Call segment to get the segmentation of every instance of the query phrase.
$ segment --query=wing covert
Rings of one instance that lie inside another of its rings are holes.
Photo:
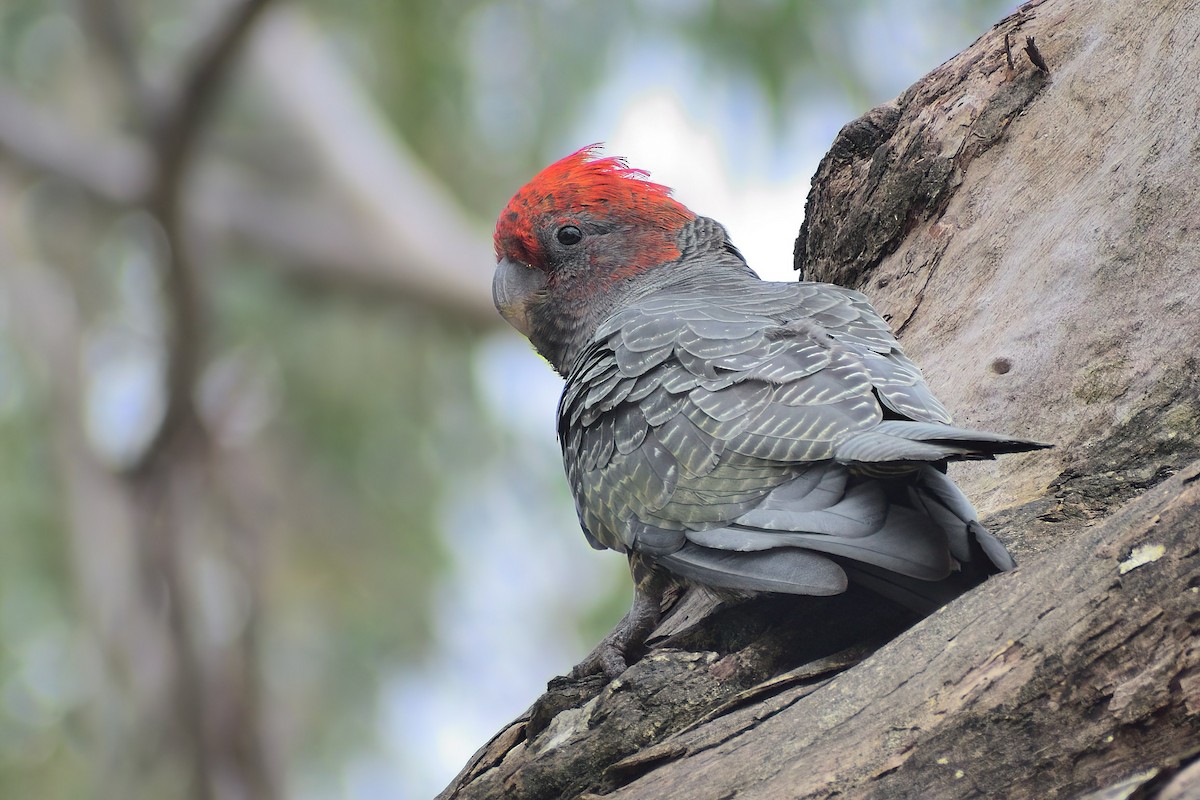
[[[780,318],[814,313],[831,323],[850,326],[860,312],[842,299],[817,296],[815,310],[798,304],[804,286],[792,286],[790,307],[773,308],[776,294],[766,293],[767,306],[754,312],[744,300],[729,305],[714,297],[657,297],[619,312],[602,325],[571,371],[560,407],[560,435],[566,467],[581,521],[597,544],[624,552],[653,538],[644,527],[668,531],[703,530],[727,524],[754,507],[775,488],[793,479],[813,462],[832,459],[837,441],[873,426],[882,419],[871,369],[864,363],[863,352],[880,358],[887,341],[858,335],[849,346],[814,323]],[[683,535],[665,537],[682,545]]]

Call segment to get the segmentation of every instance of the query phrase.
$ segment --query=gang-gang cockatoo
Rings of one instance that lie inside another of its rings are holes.
[[[492,287],[496,306],[566,380],[557,418],[565,468],[585,537],[592,546],[627,554],[636,587],[633,608],[574,674],[621,672],[659,620],[662,593],[672,580],[696,583],[724,591],[828,595],[842,593],[850,580],[914,608],[930,609],[1015,564],[1003,545],[981,526],[971,504],[945,474],[946,462],[1030,450],[1046,445],[952,426],[949,415],[864,294],[832,284],[761,281],[717,222],[695,214],[621,159],[599,157],[591,146],[548,166],[517,192],[501,213],[493,236],[498,263]]]

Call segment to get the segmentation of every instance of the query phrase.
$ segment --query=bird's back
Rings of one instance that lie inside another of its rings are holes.
[[[572,366],[560,406],[559,428],[566,468],[584,530],[593,546],[641,553],[681,577],[718,588],[831,595],[845,589],[847,576],[902,599],[927,583],[972,575],[967,585],[1013,564],[1005,549],[979,525],[970,503],[943,473],[946,461],[1034,449],[1036,443],[956,428],[894,336],[862,294],[822,283],[768,283],[728,272],[691,274],[678,284],[637,300],[605,320]]]

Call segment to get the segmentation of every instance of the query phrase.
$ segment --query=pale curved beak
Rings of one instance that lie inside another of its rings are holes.
[[[492,287],[494,305],[507,322],[528,338],[530,334],[528,316],[528,304],[531,296],[545,288],[547,279],[543,272],[527,265],[507,258],[502,258],[497,264]]]

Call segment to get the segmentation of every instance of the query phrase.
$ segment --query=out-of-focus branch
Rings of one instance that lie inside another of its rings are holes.
[[[149,118],[151,102],[150,94],[136,56],[133,28],[124,3],[120,0],[81,0],[80,7],[84,24],[94,42],[99,45],[98,50],[110,63],[113,71],[129,96],[128,100],[135,118],[143,121]]]
[[[139,541],[125,483],[95,458],[82,423],[85,388],[78,372],[83,325],[73,290],[59,271],[37,266],[18,266],[37,262],[18,247],[9,248],[12,214],[0,213],[0,264],[0,286],[18,343],[43,369],[46,411],[56,421],[48,444],[58,477],[57,498],[67,522],[67,545],[81,611],[100,657],[99,668],[89,675],[109,702],[93,710],[101,719],[100,729],[111,730],[111,708],[120,708],[123,720],[133,719],[138,729],[158,732],[153,741],[139,736],[97,738],[106,759],[140,761],[160,757],[162,734],[177,722],[163,701],[170,689],[173,645],[160,623],[160,608],[146,601],[146,586],[138,567]],[[18,188],[0,179],[0,211],[11,211]],[[121,796],[112,784],[103,782],[91,788],[96,796]]]
[[[447,244],[440,250],[432,241],[413,254],[380,220],[366,225],[345,205],[327,200],[293,198],[253,185],[236,169],[206,162],[183,189],[185,209],[194,235],[198,240],[228,239],[268,256],[271,268],[334,291],[362,292],[370,296],[416,299],[478,327],[496,327],[500,322],[488,293],[491,258],[487,244],[458,211],[445,212],[438,234]],[[0,84],[0,156],[27,170],[70,181],[101,203],[129,207],[145,196],[150,170],[147,149],[129,138],[90,139],[68,123]],[[397,187],[396,192],[421,192],[420,186]],[[418,230],[416,234],[432,239],[434,231]]]
[[[169,308],[170,330],[166,407],[162,423],[134,469],[147,471],[194,421],[193,397],[201,358],[201,302],[193,264],[190,258],[181,186],[196,146],[213,111],[218,92],[252,26],[270,0],[239,0],[216,22],[212,31],[202,38],[179,87],[163,111],[150,125],[153,175],[147,194],[147,208],[162,225],[169,247],[165,272],[165,295]]]
[[[122,206],[135,204],[144,195],[149,177],[149,162],[145,148],[126,138],[117,138],[106,141],[86,138],[73,125],[30,102],[7,86],[0,84],[0,152],[17,164],[29,170],[50,175],[73,182],[97,199],[107,203]]]
[[[214,108],[218,95],[252,27],[271,0],[236,0],[230,6],[227,14],[216,21],[211,31],[200,39],[195,52],[188,61],[181,84],[163,110],[153,122],[152,143],[155,154],[156,186],[150,193],[153,201],[178,196],[178,186]]]
[[[424,296],[455,298],[457,303],[478,311],[489,323],[497,319],[490,297],[490,273],[494,260],[488,243],[478,234],[440,184],[421,167],[419,161],[392,132],[376,105],[371,101],[313,23],[300,9],[284,6],[265,21],[251,51],[251,65],[269,88],[269,97],[292,123],[292,134],[304,137],[332,187],[357,209],[375,236],[392,252],[403,255],[409,263],[412,285]]]
[[[174,682],[174,709],[186,739],[192,774],[192,795],[199,800],[219,797],[217,778],[229,765],[228,737],[212,729],[212,716],[208,708],[212,669],[202,663],[188,591],[187,569],[182,539],[196,487],[187,478],[204,459],[207,442],[193,403],[203,355],[202,317],[205,304],[192,253],[190,224],[185,213],[183,189],[199,144],[241,47],[270,0],[234,0],[199,39],[195,51],[185,60],[178,84],[161,106],[144,103],[137,60],[118,22],[100,42],[112,53],[135,108],[142,114],[139,127],[148,142],[150,171],[141,205],[160,224],[167,246],[162,258],[167,350],[165,409],[157,430],[126,476],[140,524],[141,548],[153,572],[168,591],[167,619],[177,670]],[[258,758],[237,768],[234,782],[258,787],[259,795],[274,795],[268,767]],[[238,703],[238,718],[253,726],[257,716]]]
[[[83,602],[96,608],[101,632],[117,592],[105,592],[106,581],[128,587],[125,604],[137,610],[127,636],[105,637],[114,655],[114,682],[133,675],[125,690],[146,710],[138,717],[147,741],[191,772],[190,796],[197,800],[278,795],[278,773],[260,706],[261,676],[257,637],[261,531],[215,509],[236,507],[236,492],[192,407],[203,353],[203,308],[201,240],[232,239],[270,255],[270,264],[305,279],[435,304],[478,327],[498,324],[488,293],[490,257],[486,241],[398,141],[310,26],[292,14],[258,37],[255,63],[271,88],[282,123],[306,138],[325,182],[306,200],[285,196],[233,164],[198,158],[203,136],[240,50],[269,0],[222,0],[222,14],[168,80],[150,86],[139,64],[129,5],[119,0],[78,0],[93,40],[129,101],[132,119],[126,137],[78,126],[0,85],[0,157],[19,172],[73,182],[102,204],[143,210],[160,224],[168,245],[162,266],[168,359],[165,419],[138,463],[118,476],[89,461],[128,523],[110,525],[129,539],[122,550],[88,535],[88,507],[77,515],[76,545]],[[235,644],[216,648],[206,637],[196,556],[216,558],[245,579],[250,588],[244,633]],[[76,364],[85,326],[78,325],[60,359]],[[110,569],[97,576],[89,549],[99,546]],[[90,455],[82,433],[72,440],[83,457]],[[314,93],[295,84],[313,80]],[[64,387],[62,397],[82,396]],[[113,750],[130,751],[123,740]],[[61,414],[79,416],[74,406]]]

